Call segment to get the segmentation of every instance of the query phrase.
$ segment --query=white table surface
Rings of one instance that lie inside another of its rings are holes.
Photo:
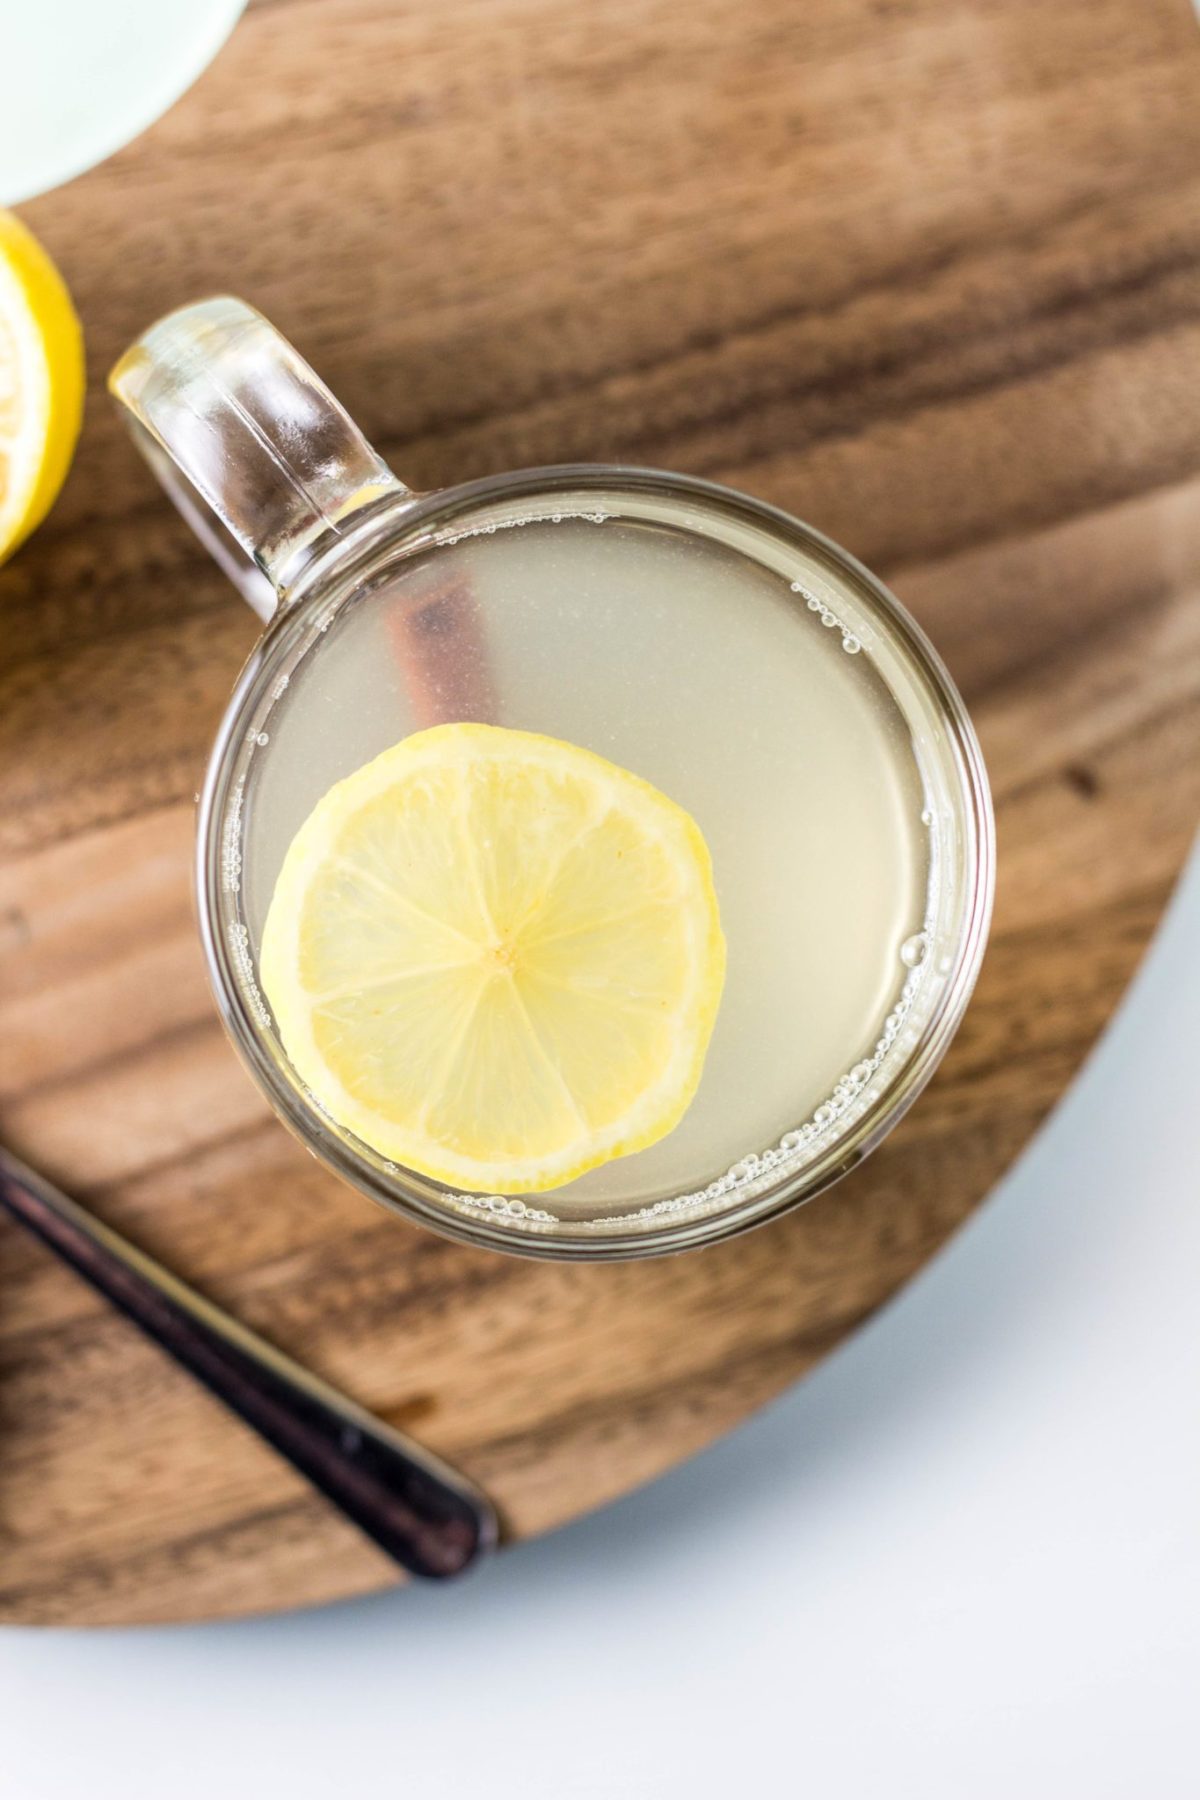
[[[1200,861],[1194,860],[1163,931],[1118,1019],[1065,1106],[986,1207],[890,1308],[781,1402],[682,1471],[554,1538],[509,1554],[455,1589],[414,1591],[269,1622],[116,1633],[0,1631],[0,1792],[6,1800],[295,1800],[352,1794],[688,1800],[751,1794],[977,1800],[1194,1800],[1200,1792],[1200,1101]]]

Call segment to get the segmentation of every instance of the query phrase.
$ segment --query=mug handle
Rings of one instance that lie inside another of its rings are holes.
[[[350,516],[372,501],[408,498],[409,492],[366,441],[343,408],[285,338],[257,310],[235,297],[218,296],[185,306],[156,322],[127,350],[109,374],[108,389],[126,411],[134,440],[179,511],[259,616],[269,620],[312,557],[342,533]]]

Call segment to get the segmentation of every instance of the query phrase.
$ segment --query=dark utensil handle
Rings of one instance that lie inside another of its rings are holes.
[[[0,1148],[0,1203],[265,1439],[395,1561],[415,1575],[436,1578],[457,1574],[497,1542],[497,1517],[485,1496],[444,1462],[379,1421],[226,1314]]]

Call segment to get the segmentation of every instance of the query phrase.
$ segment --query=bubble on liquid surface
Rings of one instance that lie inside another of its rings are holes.
[[[927,939],[923,931],[907,937],[900,949],[900,959],[906,968],[914,969],[920,966],[926,953]]]

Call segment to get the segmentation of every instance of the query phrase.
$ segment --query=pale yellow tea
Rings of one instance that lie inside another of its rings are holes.
[[[326,793],[411,734],[460,719],[507,727],[579,746],[650,784],[694,820],[706,844],[728,954],[724,987],[695,1096],[666,1135],[540,1195],[551,1217],[608,1217],[718,1198],[765,1165],[801,1159],[881,1080],[921,1007],[937,893],[937,821],[944,815],[937,758],[923,755],[921,710],[869,604],[793,547],[766,557],[691,529],[683,506],[677,523],[617,514],[591,496],[556,513],[527,507],[410,551],[383,575],[333,601],[306,640],[289,648],[254,727],[227,834],[243,922],[235,954],[252,1005],[269,1008],[257,979],[263,928],[288,847]],[[447,1186],[484,1192],[445,1168]]]

